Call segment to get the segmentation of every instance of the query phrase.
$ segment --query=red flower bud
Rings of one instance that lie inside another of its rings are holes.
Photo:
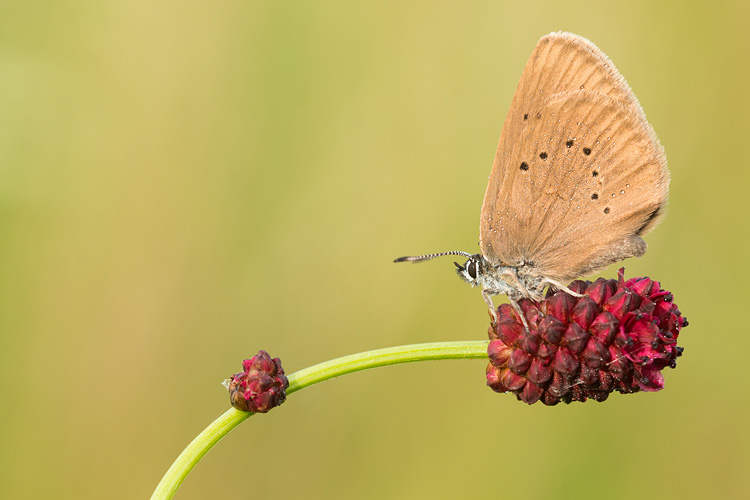
[[[238,410],[259,413],[264,413],[284,402],[286,397],[285,391],[289,385],[279,358],[272,358],[266,351],[259,351],[258,355],[243,361],[243,371],[233,375],[229,382],[228,387],[231,405]]]

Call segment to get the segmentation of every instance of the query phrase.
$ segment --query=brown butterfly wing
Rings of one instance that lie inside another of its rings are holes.
[[[553,33],[541,39],[526,66],[504,124],[483,205],[480,226],[480,246],[485,257],[495,264],[518,265],[531,262],[540,275],[563,281],[595,271],[624,258],[643,254],[646,245],[640,237],[655,226],[663,215],[667,197],[669,178],[663,150],[632,92],[609,60],[590,42],[573,34]]]

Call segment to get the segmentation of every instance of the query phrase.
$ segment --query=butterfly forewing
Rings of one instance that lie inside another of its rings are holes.
[[[604,267],[613,262],[644,253],[645,244],[639,237],[655,226],[663,213],[669,182],[664,154],[634,95],[612,64],[593,44],[578,36],[556,32],[541,39],[526,66],[504,125],[484,201],[480,226],[480,243],[483,254],[492,263],[518,266],[530,262],[541,275],[558,280],[568,280]]]

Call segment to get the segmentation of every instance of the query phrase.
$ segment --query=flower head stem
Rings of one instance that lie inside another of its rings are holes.
[[[421,361],[448,359],[486,359],[488,341],[465,341],[463,342],[443,342],[407,345],[387,348],[350,355],[321,363],[299,371],[289,376],[289,387],[286,391],[287,395],[320,382],[343,375],[367,369],[390,365]]]
[[[288,395],[317,383],[346,374],[377,367],[411,362],[448,359],[487,359],[487,351],[488,341],[464,341],[460,342],[444,342],[408,345],[375,350],[342,357],[301,370],[288,376],[289,388],[285,391]],[[171,499],[180,485],[192,469],[209,450],[225,436],[242,422],[254,414],[231,408],[213,422],[187,446],[171,466],[158,485],[151,498],[155,500]]]

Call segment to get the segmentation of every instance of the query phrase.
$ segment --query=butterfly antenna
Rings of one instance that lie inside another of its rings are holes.
[[[411,262],[415,263],[430,260],[438,257],[450,255],[460,255],[468,258],[472,256],[470,253],[461,251],[449,251],[447,252],[436,253],[418,256],[407,256],[398,258],[393,261],[396,262]]]

